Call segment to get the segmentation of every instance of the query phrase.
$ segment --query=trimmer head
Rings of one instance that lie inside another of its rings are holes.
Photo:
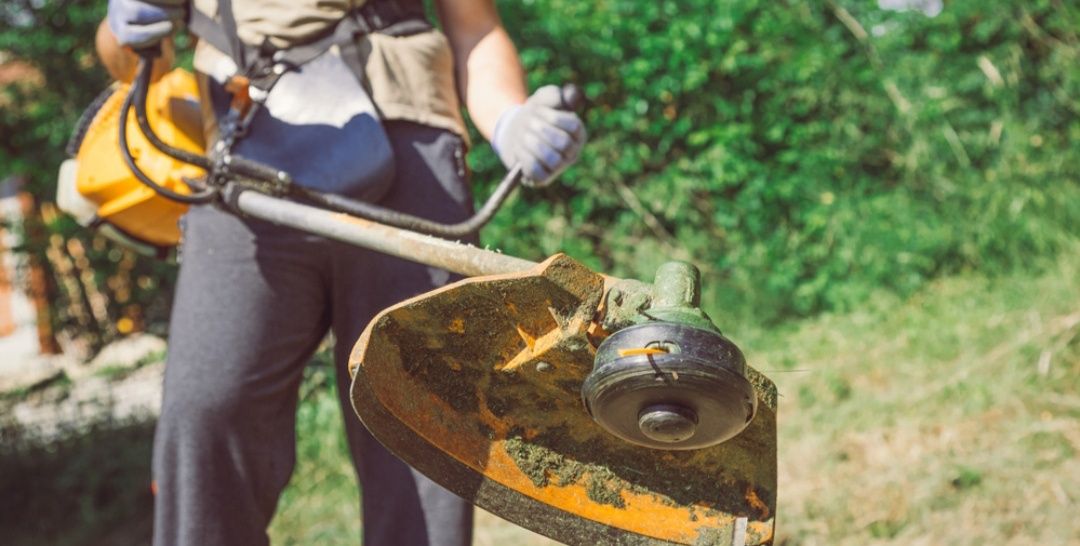
[[[756,401],[754,387],[746,377],[746,362],[737,347],[718,332],[679,323],[656,321],[626,327],[609,336],[598,348],[593,372],[585,380],[582,391],[586,407],[594,419],[611,433],[626,441],[650,448],[687,450],[706,448],[730,439],[742,431],[755,415]]]
[[[627,282],[602,276],[559,254],[525,272],[467,279],[394,306],[376,317],[361,336],[351,356],[353,405],[373,435],[402,459],[453,492],[510,521],[568,544],[681,544],[738,545],[771,543],[776,502],[776,391],[772,382],[745,364],[737,348],[704,322],[662,310],[666,301],[659,291],[653,302],[663,321],[624,328],[628,320],[615,318],[613,293],[627,293]],[[581,391],[595,365],[599,373],[604,364],[616,366],[618,374],[589,378],[605,386],[584,394],[612,395],[621,404],[604,413],[630,428],[630,435],[650,432],[632,444],[592,419]],[[694,421],[693,434],[720,440],[713,427],[736,433],[731,439],[699,448],[681,443],[688,422]],[[614,354],[604,346],[597,360],[597,349],[606,339],[614,342]],[[617,382],[619,373],[629,373],[629,383]],[[632,368],[635,361],[655,373]]]

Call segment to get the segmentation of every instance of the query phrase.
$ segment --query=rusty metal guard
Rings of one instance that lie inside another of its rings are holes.
[[[353,407],[376,438],[412,466],[455,493],[512,522],[569,544],[662,544],[733,545],[771,543],[776,502],[776,390],[772,382],[751,368],[749,375],[759,398],[759,411],[745,432],[720,445],[695,451],[663,451],[634,446],[609,435],[591,420],[581,402],[580,387],[593,365],[597,331],[593,325],[608,280],[566,256],[557,255],[525,272],[467,279],[394,306],[376,317],[358,340],[350,361]]]

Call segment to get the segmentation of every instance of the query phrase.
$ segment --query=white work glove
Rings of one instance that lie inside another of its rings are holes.
[[[508,169],[520,163],[524,177],[523,183],[529,186],[543,187],[549,185],[564,170],[577,160],[579,153],[587,138],[586,131],[583,123],[576,113],[565,109],[560,88],[550,85],[538,89],[524,104],[509,108],[501,114],[496,124],[492,142],[495,152]]]
[[[120,45],[135,48],[140,48],[154,45],[173,33],[184,14],[182,6],[174,4],[154,3],[143,0],[109,0],[107,14],[108,25]]]

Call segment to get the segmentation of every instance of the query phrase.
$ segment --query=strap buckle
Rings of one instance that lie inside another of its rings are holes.
[[[377,32],[393,25],[407,18],[408,14],[400,7],[396,1],[371,0],[353,11],[354,16],[359,19],[365,33]]]

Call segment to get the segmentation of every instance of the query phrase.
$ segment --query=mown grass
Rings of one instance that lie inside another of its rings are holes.
[[[722,314],[714,313],[729,335],[744,348],[751,363],[775,379],[780,391],[778,545],[1080,544],[1080,376],[1080,252],[1073,252],[1037,276],[1023,274],[991,280],[975,274],[939,280],[907,300],[881,295],[856,312],[823,316],[774,329],[725,322]],[[149,427],[140,426],[118,431],[97,430],[90,436],[31,452],[5,449],[0,458],[0,535],[10,544],[144,544],[149,531]],[[298,417],[297,467],[269,531],[275,544],[357,545],[360,529],[358,497],[327,363],[323,359],[308,370]],[[476,546],[551,543],[486,514],[477,516]]]
[[[1016,276],[992,281],[972,276],[940,280],[907,301],[881,300],[859,312],[806,321],[783,333],[748,332],[744,344],[754,365],[771,372],[782,394],[780,412],[780,502],[778,517],[779,544],[1074,544],[1080,542],[1080,460],[1080,260],[1070,256],[1039,278]]]
[[[779,545],[889,544],[1063,544],[1080,542],[1080,425],[1080,258],[1067,255],[1038,277],[1019,275],[991,280],[974,274],[937,281],[906,301],[882,294],[857,312],[819,317],[773,330],[718,321],[747,352],[750,363],[775,379],[780,391],[780,496],[777,523]],[[352,544],[358,532],[356,493],[340,436],[336,405],[329,389],[307,398],[300,415],[300,463],[272,527],[272,536],[281,544]],[[487,514],[477,516],[477,544],[544,544],[548,542]]]

